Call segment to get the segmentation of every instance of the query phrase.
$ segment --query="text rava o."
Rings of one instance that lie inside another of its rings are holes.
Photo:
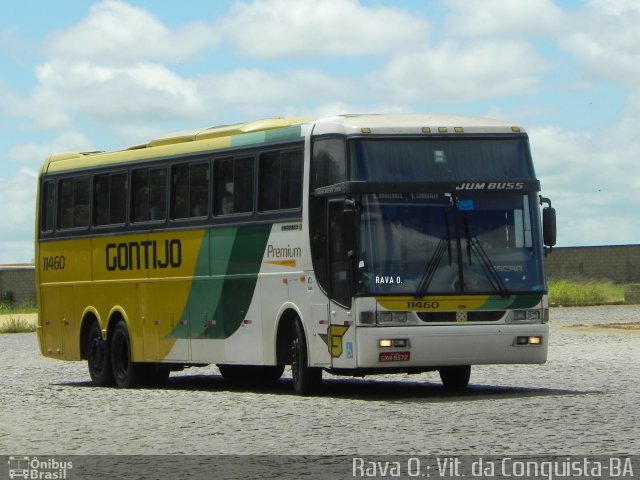
[[[107,271],[126,270],[153,269],[178,268],[181,266],[182,258],[182,248],[180,239],[168,239],[163,241],[150,240],[138,242],[132,242],[110,243],[106,245],[105,253],[106,255],[106,267]]]

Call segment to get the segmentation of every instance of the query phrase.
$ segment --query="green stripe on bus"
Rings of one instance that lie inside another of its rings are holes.
[[[270,130],[254,132],[238,135],[231,136],[231,146],[235,147],[289,140],[294,140],[301,137],[301,127],[297,125],[288,127],[274,129]]]
[[[264,224],[212,229],[208,230],[201,245],[191,288],[182,318],[189,318],[189,325],[178,325],[171,334],[169,338],[222,339],[230,337],[241,326],[253,298],[259,272],[271,229],[271,224]]]

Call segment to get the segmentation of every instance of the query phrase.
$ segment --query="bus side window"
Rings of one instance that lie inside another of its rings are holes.
[[[88,176],[85,177],[61,179],[60,183],[58,209],[59,229],[66,229],[88,227],[89,221],[89,215],[90,181]]]
[[[218,159],[214,163],[214,176],[215,180],[214,195],[214,214],[218,216],[239,213],[248,213],[253,212],[255,157],[243,157],[237,158]]]
[[[302,150],[279,152],[268,152],[260,155],[259,166],[259,211],[271,211],[275,210],[299,208],[301,204],[302,182]]]
[[[175,165],[172,169],[171,211],[171,219],[181,219],[197,217],[208,217],[209,179],[209,162],[183,165]]]
[[[127,179],[127,173],[118,173],[114,174],[103,174],[94,176],[94,225],[98,226],[109,225],[124,224],[126,219]]]
[[[214,161],[214,176],[215,180],[214,195],[215,202],[214,209],[215,215],[225,215],[233,213],[233,159],[222,159]]]
[[[152,221],[162,221],[166,219],[166,178],[167,176],[165,168],[146,168],[142,169],[137,169],[132,172],[132,195],[131,218],[132,223]]]
[[[40,227],[42,232],[52,232],[54,228],[55,214],[55,181],[48,181],[43,183],[42,196],[41,203],[42,201],[41,216],[41,225]]]
[[[235,193],[233,201],[233,207],[234,213],[248,213],[253,211],[254,186],[255,164],[255,160],[253,157],[235,158],[234,165],[234,189]]]
[[[340,138],[317,139],[313,144],[313,153],[311,175],[312,191],[320,187],[336,184],[346,181],[346,160],[344,139]]]
[[[148,214],[148,219],[152,221],[165,220],[166,218],[166,204],[167,200],[166,195],[166,190],[167,174],[165,168],[149,169],[148,204],[149,211]]]

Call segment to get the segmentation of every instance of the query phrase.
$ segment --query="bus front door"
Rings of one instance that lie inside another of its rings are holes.
[[[329,316],[328,343],[333,368],[355,368],[355,319],[352,314],[351,308],[352,298],[352,272],[351,266],[353,251],[353,240],[355,232],[355,227],[345,210],[345,198],[329,200],[327,219],[329,279]]]

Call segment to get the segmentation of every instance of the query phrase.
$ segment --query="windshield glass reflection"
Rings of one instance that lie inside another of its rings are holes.
[[[532,224],[537,218],[535,198],[527,195],[493,194],[467,194],[459,198],[446,194],[398,194],[367,194],[361,198],[360,251],[357,261],[357,291],[362,294],[407,294],[417,296],[440,294],[497,294],[505,296],[510,294],[540,292],[545,289],[541,266],[541,249]]]

